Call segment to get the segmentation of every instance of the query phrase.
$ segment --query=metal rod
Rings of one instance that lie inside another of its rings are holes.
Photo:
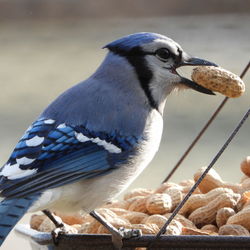
[[[149,246],[148,245],[148,250],[154,244],[166,230],[166,229],[173,219],[177,214],[189,198],[201,182],[205,177],[206,175],[213,166],[218,159],[225,150],[229,144],[238,132],[244,123],[247,119],[250,113],[250,107],[241,120],[231,134],[227,140],[213,159],[209,165],[190,190],[184,198],[175,209],[167,221],[155,237],[155,241],[151,242]]]
[[[246,236],[216,236],[188,235],[164,235],[153,247],[154,250],[173,249],[180,249],[184,250],[197,249],[217,249],[223,250],[234,249],[243,250],[250,249],[250,237]],[[66,234],[60,236],[60,247],[56,248],[57,250],[61,249],[62,250],[76,249],[87,250],[109,250],[113,247],[111,239],[111,235],[107,234]],[[148,244],[154,240],[154,235],[142,235],[144,236],[133,238],[123,240],[123,248],[121,249],[128,250],[143,249],[148,246]],[[35,235],[32,239],[36,241],[41,245],[48,244],[38,233],[36,237]]]
[[[64,226],[64,223],[63,225],[61,218],[59,221],[59,217],[55,217],[49,210],[45,209],[41,211],[52,221],[56,228],[59,228]]]
[[[163,181],[162,183],[167,182],[172,176],[184,160],[201,137],[213,121],[229,99],[230,98],[226,97],[224,99],[215,111],[196,137],[184,153],[176,164],[172,169],[168,175]],[[242,78],[243,78],[248,70],[250,66],[250,60],[239,77]]]
[[[109,222],[102,216],[97,212],[94,210],[90,212],[90,215],[94,218],[104,226],[106,227],[111,234],[112,236],[112,241],[114,245],[114,249],[120,250],[121,249],[123,244],[122,239],[122,237],[119,231]]]

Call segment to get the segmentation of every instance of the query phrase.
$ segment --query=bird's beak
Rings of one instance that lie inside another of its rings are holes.
[[[176,68],[184,66],[219,66],[214,63],[210,62],[206,60],[195,57],[192,57],[186,54],[183,54],[182,59],[179,63],[178,63]],[[206,88],[191,80],[181,76],[181,84],[183,84],[199,92],[211,95],[215,95],[212,91]]]

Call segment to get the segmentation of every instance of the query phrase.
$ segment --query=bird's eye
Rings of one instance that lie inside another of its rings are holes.
[[[155,54],[157,58],[163,61],[167,61],[171,55],[170,51],[168,49],[164,48],[159,48],[161,49],[156,50]]]

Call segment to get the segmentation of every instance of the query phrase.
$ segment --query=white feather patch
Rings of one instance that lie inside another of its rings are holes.
[[[61,124],[56,127],[59,128],[65,128],[66,126],[66,124],[64,123]]]
[[[34,137],[30,139],[25,141],[27,146],[31,147],[35,147],[39,145],[44,141],[44,137],[34,136]]]
[[[48,119],[43,121],[45,122],[43,123],[48,124],[52,124],[56,121],[52,119]]]
[[[100,146],[102,146],[108,151],[111,153],[121,153],[121,149],[115,145],[111,143],[107,142],[104,140],[99,139],[98,137],[94,138],[89,138],[85,136],[81,133],[75,133],[75,135],[78,141],[82,142],[91,141],[94,143],[95,143]]]
[[[26,177],[30,175],[32,175],[36,173],[38,171],[35,169],[29,169],[25,170],[22,170],[22,173],[21,173],[14,175],[8,177],[9,180],[12,180]]]
[[[31,163],[37,159],[32,159],[25,157],[20,158],[18,159],[17,157],[16,162],[20,165],[27,165]]]
[[[97,137],[97,138],[92,139],[90,140],[100,146],[102,146],[111,153],[121,153],[121,149],[114,145],[114,144],[107,142],[104,140],[102,140]]]
[[[91,140],[91,139],[85,136],[81,133],[79,133],[75,132],[75,136],[77,140],[81,142],[85,142]]]
[[[5,165],[0,173],[0,175],[2,175],[6,177],[11,180],[25,177],[35,173],[36,171],[35,169],[31,169],[25,170],[20,169],[19,164],[17,163],[12,165],[8,164]]]

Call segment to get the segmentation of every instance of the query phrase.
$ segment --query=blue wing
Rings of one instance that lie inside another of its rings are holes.
[[[123,136],[115,131],[110,135],[102,131],[92,131],[88,130],[83,126],[72,126],[64,124],[57,124],[55,120],[42,118],[33,123],[26,132],[17,145],[6,164],[1,170],[0,175],[0,185],[1,195],[5,197],[23,197],[27,195],[37,193],[49,188],[52,188],[74,182],[80,179],[90,178],[106,174],[118,167],[127,160],[128,155],[132,153],[139,140],[138,138],[131,136]]]

